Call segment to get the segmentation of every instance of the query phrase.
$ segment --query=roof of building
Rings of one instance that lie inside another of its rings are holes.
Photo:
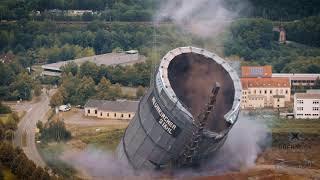
[[[74,60],[62,61],[54,63],[42,65],[42,68],[52,70],[61,71],[61,67],[68,64],[68,63],[73,62],[79,65],[83,64],[85,62],[89,61],[94,63],[98,65],[104,65],[108,66],[117,65],[123,65],[141,62],[145,61],[144,57],[143,57],[138,54],[117,53],[107,53],[109,54],[104,54],[86,57],[80,58]]]
[[[99,100],[88,100],[84,107],[87,108],[96,108],[99,110],[117,112],[136,112],[138,108],[139,101],[120,100],[115,101]]]
[[[280,87],[290,87],[290,83],[289,78],[241,78],[242,88],[245,89],[251,88],[254,87],[265,87],[269,88]]]
[[[242,77],[244,78],[255,77],[271,77],[272,75],[272,66],[242,66],[241,69],[242,73]]]
[[[273,72],[272,77],[282,77],[297,78],[313,78],[317,79],[315,78],[320,77],[320,74],[309,74],[303,73],[305,74],[299,73],[274,73]]]
[[[296,98],[301,99],[320,99],[320,94],[318,93],[296,93],[295,96]]]

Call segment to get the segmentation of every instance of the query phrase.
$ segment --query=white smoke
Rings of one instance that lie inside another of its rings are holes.
[[[202,167],[199,172],[191,171],[183,171],[178,174],[178,176],[195,176],[200,175],[204,176],[213,175],[217,175],[232,171],[239,171],[237,170],[253,167],[258,156],[262,152],[264,148],[270,146],[271,140],[269,134],[269,130],[266,124],[262,121],[255,117],[250,117],[241,113],[236,124],[234,126],[229,133],[227,138],[224,144],[213,157],[209,160],[207,164]]]
[[[77,151],[66,151],[60,158],[70,165],[71,165],[83,176],[85,176],[85,179],[104,179],[112,177],[118,177],[133,176],[134,172],[131,167],[127,164],[119,161],[113,153],[102,150],[89,146],[85,150]]]
[[[236,18],[239,17],[239,14],[242,9],[249,6],[246,0],[242,0],[237,2],[233,11],[227,8],[226,8],[223,0],[196,0],[192,1],[188,0],[169,0],[162,3],[160,3],[160,8],[154,20],[158,23],[170,19],[173,23],[197,36],[202,37],[212,37],[219,34],[221,32]]]
[[[190,169],[173,173],[179,177],[184,176],[195,176],[199,175],[204,176],[222,174],[231,171],[236,171],[242,169],[249,168],[255,165],[255,162],[258,156],[262,151],[264,147],[268,146],[269,141],[268,137],[269,131],[268,127],[258,119],[254,117],[250,117],[241,113],[236,124],[234,126],[229,133],[227,138],[224,144],[212,158],[207,161],[209,162],[201,167],[200,171],[195,171]],[[161,172],[140,172],[137,175],[128,164],[118,161],[113,153],[95,148],[89,146],[89,147],[84,150],[76,152],[74,151],[66,151],[61,158],[67,163],[79,170],[85,175],[87,175],[86,179],[110,179],[111,177],[118,178],[120,177],[125,178],[151,179],[154,177],[161,176]]]

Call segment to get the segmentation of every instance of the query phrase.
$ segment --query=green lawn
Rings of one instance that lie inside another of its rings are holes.
[[[64,143],[52,143],[50,144],[38,144],[38,148],[39,152],[44,160],[51,169],[59,174],[66,178],[71,178],[76,172],[76,170],[71,166],[62,161],[59,157],[63,153],[65,145]]]
[[[110,130],[104,130],[98,133],[87,135],[84,134],[78,137],[80,140],[87,144],[93,145],[108,150],[114,151],[119,143],[121,138],[122,137],[124,133],[124,129],[114,129]]]
[[[278,119],[273,121],[272,130],[272,132],[277,133],[287,132],[298,131],[302,133],[311,134],[320,134],[320,120],[306,120],[298,119],[300,120],[292,119]]]
[[[12,116],[10,115],[12,114],[1,114],[0,116],[0,120],[3,124],[7,124],[10,120]]]
[[[9,171],[11,170],[5,167],[0,167],[2,169],[3,177],[4,175],[4,180],[16,180],[17,179],[15,175],[11,173],[13,172]]]

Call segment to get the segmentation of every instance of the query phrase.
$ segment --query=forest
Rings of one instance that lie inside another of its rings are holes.
[[[42,12],[52,9],[90,9],[104,13],[124,14],[128,11],[132,13],[136,12],[150,11],[152,15],[159,4],[153,0],[132,1],[114,0],[103,1],[83,0],[56,0],[52,1],[44,0],[32,0],[20,4],[18,0],[0,0],[1,19],[10,21],[0,23],[0,58],[5,57],[6,63],[0,63],[0,100],[30,99],[36,90],[39,91],[40,83],[51,84],[61,84],[58,78],[32,78],[27,68],[36,65],[68,60],[82,57],[124,50],[137,49],[143,55],[147,56],[147,63],[131,67],[101,67],[96,75],[84,75],[93,80],[96,86],[103,76],[112,83],[124,86],[148,86],[151,72],[157,62],[168,50],[181,46],[191,45],[210,49],[210,38],[202,39],[180,30],[171,23],[154,27],[144,24],[126,22],[131,20],[138,21],[142,20],[130,14],[131,19],[121,18],[108,24],[100,18],[91,21],[84,25],[76,24],[62,25],[51,19],[33,20],[31,12],[38,10]],[[320,72],[320,26],[319,5],[312,0],[307,2],[295,0],[290,3],[285,0],[273,2],[280,10],[276,10],[269,5],[267,1],[259,3],[255,0],[250,0],[253,10],[248,18],[242,18],[233,22],[228,30],[222,33],[223,40],[222,44],[223,54],[219,54],[227,57],[235,55],[243,59],[243,64],[252,64],[261,65],[268,64],[272,65],[275,72],[289,72],[312,73]],[[274,26],[282,25],[286,29],[288,43],[284,45],[277,43],[279,33],[272,31]],[[224,2],[230,8],[235,8],[239,2],[234,0],[228,0]],[[293,7],[304,7],[293,13]],[[151,21],[151,16],[146,14],[147,19]],[[98,75],[103,71],[105,75]],[[79,76],[80,81],[84,76]],[[282,17],[285,13],[287,17]],[[72,74],[77,77],[76,73]]]

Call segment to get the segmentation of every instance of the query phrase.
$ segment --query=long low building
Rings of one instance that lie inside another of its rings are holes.
[[[317,79],[318,78],[320,78],[320,74],[312,74],[294,73],[274,73],[273,72],[272,77],[279,78],[289,78],[291,85],[291,86],[293,89],[299,87],[299,86],[306,87],[314,86]]]
[[[85,116],[89,116],[94,117],[106,119],[112,119],[129,120],[133,118],[138,108],[139,101],[119,100],[115,101],[99,100],[88,100],[84,107],[85,112]]]
[[[132,65],[136,63],[145,62],[146,57],[139,55],[138,51],[134,51],[132,50],[122,53],[111,53],[80,58],[79,59],[64,61],[60,61],[60,62],[43,65],[42,66],[43,70],[42,75],[49,76],[61,76],[61,72],[62,72],[61,68],[71,62],[73,62],[80,66],[82,64],[85,62],[89,61],[94,63],[98,65],[114,66],[117,65]]]

